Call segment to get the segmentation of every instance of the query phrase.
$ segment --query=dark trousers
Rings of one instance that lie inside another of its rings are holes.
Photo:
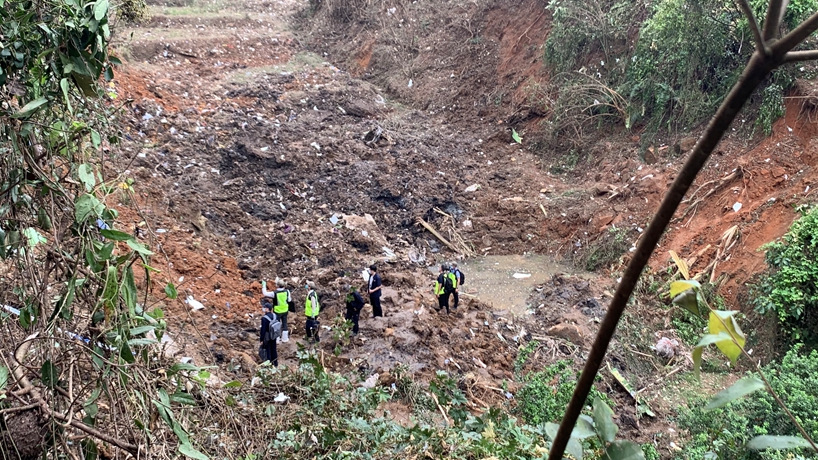
[[[261,356],[262,362],[266,361],[270,361],[274,366],[278,366],[278,357],[276,343],[275,339],[270,341],[262,344],[261,349],[263,356]]]
[[[457,290],[456,289],[453,293],[454,303],[453,309],[457,309],[459,302],[459,294]]]
[[[316,318],[312,318],[308,317],[306,321],[306,340],[313,340],[316,342],[320,342],[319,331],[320,324]]]
[[[359,326],[360,310],[352,310],[348,309],[345,314],[345,319],[352,322],[352,333],[356,335],[359,331]]]
[[[442,311],[443,308],[445,308],[448,315],[449,311],[449,300],[451,293],[444,293],[439,295],[438,296],[439,303],[439,307]]]
[[[288,312],[281,313],[277,313],[273,312],[282,324],[282,332],[284,331],[288,331],[288,321],[287,323]]]
[[[370,302],[372,306],[373,313],[373,317],[382,317],[383,315],[382,309],[380,301],[380,295],[374,296],[376,295],[370,295]]]

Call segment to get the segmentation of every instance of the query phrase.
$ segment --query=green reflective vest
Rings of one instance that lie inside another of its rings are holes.
[[[288,312],[289,308],[288,302],[290,297],[290,292],[285,289],[275,290],[275,295],[276,303],[274,307],[274,312],[278,314],[283,314]]]
[[[320,311],[320,305],[317,294],[314,290],[313,290],[308,293],[305,304],[305,316],[310,317],[317,317]]]

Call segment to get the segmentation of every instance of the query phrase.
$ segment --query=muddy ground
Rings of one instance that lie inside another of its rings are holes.
[[[302,311],[305,279],[317,282],[322,299],[322,349],[332,366],[385,374],[400,363],[422,378],[441,368],[482,383],[482,402],[504,398],[500,382],[515,382],[514,363],[519,346],[534,338],[543,343],[539,364],[570,356],[581,363],[613,289],[616,276],[679,166],[695,132],[676,136],[640,155],[638,131],[602,136],[590,142],[578,163],[557,147],[547,150],[531,141],[542,137],[542,115],[531,101],[534,86],[549,80],[539,57],[551,16],[535,1],[394,2],[343,8],[356,2],[249,1],[228,3],[201,1],[152,5],[150,22],[119,32],[117,51],[125,60],[110,89],[122,100],[131,100],[121,126],[126,138],[119,155],[121,168],[135,180],[135,195],[122,194],[124,223],[132,224],[158,253],[153,264],[163,272],[153,277],[155,302],[167,310],[177,346],[203,364],[222,364],[222,381],[249,376],[255,364],[261,280],[286,279]],[[793,205],[809,199],[816,177],[814,167],[818,152],[808,99],[792,99],[785,118],[776,123],[772,138],[753,141],[729,138],[714,157],[651,263],[657,273],[669,266],[668,249],[674,249],[690,261],[694,273],[714,270],[729,304],[739,309],[746,281],[764,267],[759,246],[784,233],[794,217]],[[555,274],[532,289],[528,311],[521,315],[466,295],[457,314],[436,312],[429,267],[461,256],[543,254],[571,263],[613,231],[623,236],[625,254],[593,276]],[[334,357],[333,319],[342,312],[345,285],[362,285],[361,269],[375,263],[383,276],[385,318],[362,320],[362,333]],[[658,359],[648,346],[666,331],[635,325],[636,345],[615,345],[613,361],[641,387],[680,363]],[[298,313],[292,321],[293,340],[279,347],[283,363],[293,365],[305,322]],[[418,222],[422,218],[460,249],[454,252]],[[162,294],[166,282],[177,284],[181,298],[171,301]],[[642,423],[637,439],[666,427]],[[722,233],[736,224],[739,236],[724,245]],[[661,321],[663,314],[638,306],[636,311]],[[195,311],[183,300],[191,296],[206,307]],[[512,140],[512,127],[522,135],[522,144]],[[802,95],[813,95],[812,87],[802,84]]]

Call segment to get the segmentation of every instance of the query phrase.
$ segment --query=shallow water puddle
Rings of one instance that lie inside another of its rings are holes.
[[[496,309],[508,310],[517,315],[525,314],[527,309],[526,302],[532,288],[547,281],[553,275],[557,273],[566,273],[575,274],[576,270],[567,265],[561,264],[546,256],[533,254],[526,255],[488,256],[463,261],[458,264],[466,277],[465,283],[461,291],[491,305]]]

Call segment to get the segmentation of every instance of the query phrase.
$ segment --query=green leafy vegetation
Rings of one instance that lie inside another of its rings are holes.
[[[611,226],[606,233],[604,233],[580,251],[578,251],[579,266],[584,269],[590,271],[595,271],[603,268],[607,268],[618,262],[620,258],[628,249],[630,245],[626,239],[627,233],[626,228]]]
[[[548,452],[545,434],[541,429],[522,424],[502,410],[491,409],[476,417],[466,411],[465,398],[454,377],[439,371],[429,384],[428,390],[422,390],[402,372],[397,372],[398,381],[392,391],[382,386],[363,388],[351,377],[330,372],[323,368],[316,354],[303,351],[299,353],[300,365],[295,371],[262,366],[258,374],[263,385],[257,389],[236,388],[229,390],[236,403],[265,408],[270,415],[262,425],[262,431],[273,435],[253,440],[254,451],[241,452],[247,458],[347,458],[351,459],[413,457],[466,459],[495,457],[499,458],[540,459]],[[386,401],[401,401],[418,405],[415,410],[427,415],[407,426],[401,425],[387,414],[380,414],[377,410]],[[291,398],[292,404],[276,405],[271,400],[276,392],[280,392]]]
[[[818,208],[800,208],[802,216],[794,222],[786,234],[778,240],[764,246],[768,270],[755,287],[754,306],[759,313],[774,315],[793,341],[802,340],[813,348],[818,342],[818,335],[815,330],[818,325],[818,260]]]
[[[550,125],[556,135],[575,136],[583,126],[599,125],[602,115],[629,128],[638,125],[646,127],[643,142],[650,142],[657,131],[664,130],[675,131],[688,129],[700,123],[712,114],[736,81],[743,66],[753,50],[752,36],[747,21],[732,1],[705,2],[697,0],[664,0],[648,3],[627,0],[598,2],[583,0],[551,0],[547,8],[554,13],[552,30],[545,44],[544,60],[556,73],[554,93],[558,94],[556,100],[544,103],[554,116]],[[783,114],[783,96],[793,85],[798,72],[795,65],[776,70],[751,104],[749,117],[768,135],[773,122]],[[817,0],[800,0],[787,6],[783,29],[791,29],[818,8]],[[755,0],[750,3],[758,19],[764,19],[767,1]]]
[[[572,395],[577,378],[577,373],[572,368],[572,362],[568,360],[562,360],[546,367],[543,371],[530,373],[523,378],[524,385],[517,394],[517,411],[528,424],[539,425],[548,422],[560,421],[566,406]],[[597,398],[609,405],[613,403],[606,395],[594,389],[588,399]]]
[[[744,399],[735,400],[724,407],[710,411],[706,410],[704,400],[693,403],[690,408],[681,410],[676,421],[680,427],[689,433],[690,437],[683,450],[675,456],[679,459],[707,458],[730,459],[759,458],[770,459],[794,458],[792,453],[768,451],[756,455],[744,446],[752,437],[771,434],[797,436],[799,432],[790,419],[767,391],[756,391]],[[818,395],[814,390],[818,384],[818,352],[804,353],[800,346],[789,351],[781,362],[768,365],[763,371],[775,391],[813,440],[818,436],[818,422],[814,416],[818,411]]]

